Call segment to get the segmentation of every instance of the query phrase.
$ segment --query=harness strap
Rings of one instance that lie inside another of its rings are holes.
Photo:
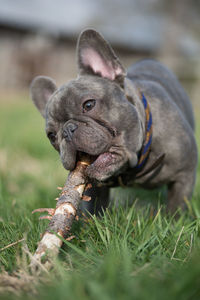
[[[135,177],[135,179],[141,178],[142,177],[149,173],[159,166],[163,161],[165,157],[165,153],[161,154],[155,159],[155,160],[152,164],[147,170],[138,172]]]

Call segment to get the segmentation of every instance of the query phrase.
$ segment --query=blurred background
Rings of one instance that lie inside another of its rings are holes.
[[[123,63],[126,66],[139,59],[151,57],[160,60],[175,72],[185,87],[193,103],[198,106],[198,97],[200,90],[200,0],[194,0],[95,0],[75,0],[71,1],[67,0],[0,0],[0,99],[6,99],[20,93],[27,94],[30,83],[35,75],[47,75],[53,77],[59,85],[76,76],[76,59],[75,50],[77,38],[80,32],[86,28],[91,27],[101,32],[110,42]]]
[[[110,42],[125,67],[143,58],[154,58],[162,62],[173,70],[185,88],[193,104],[196,116],[196,134],[198,146],[200,146],[200,0],[52,0],[0,0],[0,233],[0,249],[26,236],[29,249],[32,253],[39,238],[40,232],[44,232],[49,220],[38,222],[38,215],[32,215],[31,211],[39,207],[55,207],[55,198],[59,195],[56,186],[61,186],[68,176],[62,165],[58,154],[49,143],[44,130],[44,120],[35,108],[29,97],[29,87],[32,80],[37,74],[53,77],[59,86],[77,75],[76,56],[76,43],[79,33],[89,27],[98,30]],[[128,252],[124,252],[122,256],[105,261],[110,267],[103,273],[95,271],[108,266],[101,263],[104,256],[100,249],[104,249],[93,235],[93,229],[81,238],[75,239],[74,245],[81,245],[79,249],[84,249],[82,242],[93,240],[99,252],[87,252],[90,257],[101,256],[95,263],[84,255],[77,260],[90,265],[88,269],[83,267],[84,275],[87,271],[92,280],[83,285],[77,280],[69,281],[65,287],[79,287],[84,299],[89,286],[93,289],[95,297],[102,291],[102,299],[107,297],[98,282],[109,284],[109,288],[119,286],[120,294],[134,282],[133,286],[138,290],[145,285],[145,299],[159,290],[148,278],[153,277],[161,286],[160,298],[167,299],[162,287],[163,283],[169,291],[169,298],[173,298],[169,287],[176,291],[184,292],[184,298],[190,283],[196,282],[198,269],[193,268],[190,277],[182,276],[182,280],[171,284],[175,276],[165,277],[167,266],[172,266],[172,258],[178,260],[181,265],[189,258],[190,253],[197,241],[191,230],[195,225],[190,225],[184,218],[177,226],[168,227],[162,234],[161,226],[169,223],[160,223],[160,209],[152,224],[158,218],[152,228],[155,232],[146,230],[146,225],[151,224],[153,213],[147,222],[142,221],[139,233],[142,242],[131,232],[134,250],[130,260],[124,259]],[[165,200],[165,190],[147,191],[120,189],[116,191],[112,199],[121,201],[138,199],[138,203],[154,201],[156,207]],[[8,271],[16,270],[15,265],[20,262],[18,255],[21,251],[20,244],[0,253],[0,265]],[[65,299],[66,293],[63,285],[56,294],[48,287],[48,299]],[[198,183],[195,189],[193,203],[199,203],[200,193],[200,163],[198,169]],[[75,261],[80,252],[76,252],[72,263],[69,255],[70,270],[76,271],[79,265]],[[147,270],[147,277],[142,277],[141,281],[136,280],[142,269]],[[59,281],[65,273],[61,270],[55,275]],[[177,245],[181,255],[173,258]],[[128,267],[129,261],[138,266],[132,269]],[[118,281],[116,275],[119,269],[121,274]],[[181,274],[182,268],[173,274]],[[168,243],[172,233],[174,239]],[[185,225],[183,240],[181,234]],[[175,250],[171,256],[170,252],[175,246]],[[181,291],[181,283],[186,285]],[[129,233],[123,236],[123,242],[125,236],[130,237]],[[106,228],[106,237],[110,231]],[[125,220],[130,220],[128,214]],[[23,269],[25,261],[23,256]],[[130,274],[133,281],[129,280]],[[196,216],[198,211],[196,204]],[[34,293],[33,298],[38,295]],[[193,290],[189,295],[193,295]]]

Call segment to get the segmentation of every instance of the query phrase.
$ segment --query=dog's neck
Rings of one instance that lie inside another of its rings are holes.
[[[151,149],[152,137],[153,132],[152,115],[148,102],[144,94],[142,93],[141,92],[140,98],[144,108],[145,114],[145,136],[143,144],[138,156],[138,162],[136,167],[138,171],[142,168],[147,160]]]
[[[152,171],[156,168],[163,163],[163,160],[165,156],[165,153],[161,153],[153,162],[151,165],[146,168],[142,168],[146,165],[151,149],[152,140],[153,132],[153,119],[151,111],[147,97],[139,89],[135,87],[130,79],[126,78],[125,83],[125,93],[128,101],[129,101],[136,107],[143,132],[143,140],[141,149],[138,154],[138,161],[137,166],[133,169],[135,169],[135,178],[139,178],[144,176]]]
[[[130,79],[126,78],[125,77],[124,86],[124,92],[128,101],[134,106],[137,112],[141,130],[141,134],[140,149],[137,150],[139,150],[138,155],[141,154],[142,149],[146,143],[148,139],[149,134],[149,130],[147,130],[147,125],[149,121],[151,124],[149,124],[152,133],[152,115],[150,109],[149,102],[148,104],[148,99],[145,95]],[[151,145],[151,141],[150,139],[150,143]],[[150,121],[149,120],[150,117]]]
[[[146,116],[144,106],[142,100],[141,102],[142,93],[138,87],[134,84],[133,83],[130,79],[126,77],[124,81],[124,92],[128,101],[134,106],[137,111],[138,116],[139,120],[142,130],[142,135],[143,139],[142,143],[144,142],[145,138],[145,132]]]
[[[138,154],[138,162],[136,167],[134,168],[139,172],[145,164],[147,160],[151,149],[152,137],[153,132],[152,115],[149,104],[144,94],[142,93],[140,93],[139,98],[143,106],[143,112],[141,109],[141,103],[140,106],[140,113],[143,117],[143,122],[139,119],[140,123],[141,121],[141,126],[143,130],[143,141],[142,146]],[[132,104],[132,98],[126,95],[128,102],[129,100]]]

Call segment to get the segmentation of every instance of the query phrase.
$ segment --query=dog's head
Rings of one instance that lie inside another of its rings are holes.
[[[123,89],[125,74],[125,70],[109,45],[100,34],[93,30],[86,30],[80,36],[77,47],[78,64],[79,72],[77,79],[73,80],[57,89],[53,80],[47,77],[39,76],[34,79],[31,86],[31,93],[32,99],[46,121],[46,132],[49,139],[52,144],[59,153],[64,167],[71,171],[75,166],[79,153],[83,152],[91,155],[93,159],[93,163],[87,167],[87,173],[89,177],[99,180],[104,180],[120,172],[121,169],[127,165],[134,167],[137,163],[137,152],[141,148],[140,125],[136,109],[127,99]]]

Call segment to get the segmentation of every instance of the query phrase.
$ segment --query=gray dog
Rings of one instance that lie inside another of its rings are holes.
[[[155,61],[145,60],[132,65],[126,72],[110,46],[99,33],[93,30],[86,30],[80,36],[77,49],[79,74],[77,78],[62,86],[57,88],[53,80],[47,77],[39,76],[34,79],[31,86],[31,95],[34,103],[46,121],[46,133],[51,143],[60,154],[63,166],[68,170],[72,170],[75,166],[80,153],[88,153],[94,161],[86,170],[88,176],[97,188],[86,191],[92,198],[88,208],[93,214],[95,202],[97,211],[101,206],[106,207],[108,203],[107,199],[109,186],[128,185],[136,183],[145,188],[152,188],[164,185],[168,186],[168,208],[172,213],[179,207],[183,208],[185,203],[184,198],[191,198],[195,182],[197,162],[197,148],[194,136],[194,118],[191,104],[186,94],[177,79],[166,67]]]

